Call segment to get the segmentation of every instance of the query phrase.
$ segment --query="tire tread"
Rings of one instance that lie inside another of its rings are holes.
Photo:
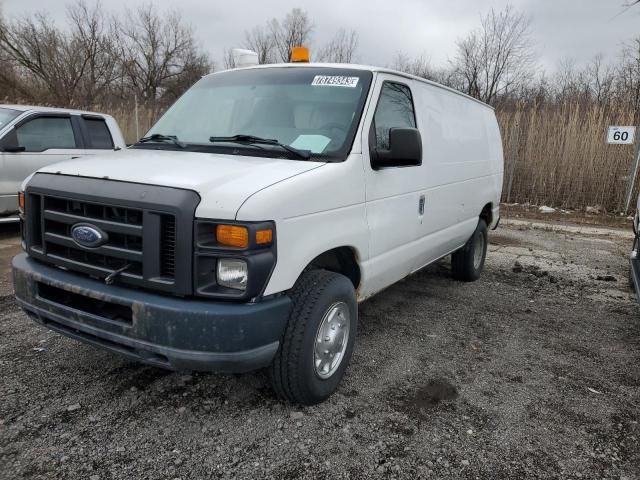
[[[270,369],[270,375],[272,386],[276,394],[280,399],[303,405],[311,403],[312,399],[308,398],[300,387],[300,375],[298,359],[302,353],[303,339],[307,322],[314,307],[322,295],[327,286],[341,275],[325,270],[309,270],[304,272],[294,286],[290,294],[292,302],[292,307],[288,323],[281,339],[281,345]]]
[[[484,249],[488,249],[487,227],[486,223],[483,219],[479,219],[478,224],[473,234],[463,247],[453,253],[451,259],[452,275],[455,280],[466,282],[471,282],[478,279],[482,268],[476,273],[473,263],[474,250],[473,243],[475,237],[480,231],[485,237]]]

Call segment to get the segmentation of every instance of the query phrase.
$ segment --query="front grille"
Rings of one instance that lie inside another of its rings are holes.
[[[127,267],[122,276],[143,280],[143,253],[142,249],[143,215],[142,210],[99,204],[49,196],[42,196],[44,229],[41,243],[48,256],[99,270],[106,276],[115,270]],[[103,246],[91,249],[80,246],[72,239],[71,230],[77,223],[90,223],[100,228],[108,234],[109,241]]]
[[[59,288],[38,282],[37,285],[39,297],[58,305],[66,306],[70,306],[75,309],[93,315],[113,321],[131,325],[133,316],[131,307],[104,301],[75,293]]]
[[[175,276],[175,272],[176,234],[176,226],[175,217],[170,215],[163,215],[161,218],[161,240],[160,263],[160,276],[172,278]]]
[[[180,295],[192,294],[193,221],[199,197],[194,191],[97,179],[46,174],[36,174],[28,184],[26,194],[26,219],[25,223],[27,252],[36,259],[102,280],[119,270],[123,270],[113,278],[117,284],[162,291]],[[106,233],[108,239],[104,244],[91,248],[79,244],[72,237],[72,229],[79,224],[88,224]]]
[[[121,276],[132,283],[143,282],[143,210],[127,208],[51,196],[41,195],[33,199],[42,205],[41,233],[42,237],[41,245],[42,253],[52,259],[66,263],[69,269],[89,269],[97,277],[104,278],[113,272],[126,267]],[[80,223],[88,223],[97,227],[108,234],[108,243],[96,248],[87,248],[77,244],[73,239],[71,233],[73,226]]]

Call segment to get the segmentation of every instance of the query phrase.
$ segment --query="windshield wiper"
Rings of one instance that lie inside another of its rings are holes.
[[[171,143],[181,148],[186,148],[186,145],[182,142],[180,142],[176,136],[172,135],[152,134],[152,135],[139,139],[138,143]]]
[[[209,138],[209,142],[223,142],[243,144],[249,145],[253,144],[260,145],[273,145],[281,148],[301,159],[308,160],[311,156],[308,151],[301,150],[282,143],[275,139],[268,139],[250,135],[241,134],[227,137],[217,137],[213,136]]]

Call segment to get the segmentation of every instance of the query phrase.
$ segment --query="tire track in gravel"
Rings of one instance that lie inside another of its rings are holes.
[[[15,299],[14,295],[10,294],[11,295],[0,296],[0,325],[11,320],[10,316],[16,312],[19,311],[19,307]]]

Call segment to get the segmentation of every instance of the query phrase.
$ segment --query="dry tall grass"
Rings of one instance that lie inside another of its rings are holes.
[[[522,203],[527,202],[567,208],[579,208],[599,205],[610,211],[622,210],[634,154],[634,146],[610,145],[606,143],[608,125],[633,125],[634,111],[623,107],[580,106],[572,103],[559,106],[517,108],[512,111],[499,111],[497,115],[502,130],[505,159],[505,181],[502,200]]]
[[[559,106],[520,106],[511,110],[499,110],[497,114],[503,136],[505,163],[505,179],[503,191],[503,201],[544,205],[567,208],[583,208],[587,206],[602,206],[608,211],[618,211],[622,209],[635,148],[631,146],[607,145],[606,132],[609,125],[633,125],[634,113],[632,109],[621,107],[581,106],[573,103]],[[136,141],[135,105],[130,105],[104,109],[116,118],[128,143]],[[138,129],[140,137],[146,132],[161,113],[156,107],[140,106],[138,110]]]
[[[137,120],[138,124],[136,128],[136,107],[133,101],[129,105],[107,106],[100,109],[103,113],[107,113],[111,115],[116,119],[125,139],[128,144],[133,143],[147,132],[159,117],[162,112],[155,108],[143,105],[139,105],[137,111]]]

